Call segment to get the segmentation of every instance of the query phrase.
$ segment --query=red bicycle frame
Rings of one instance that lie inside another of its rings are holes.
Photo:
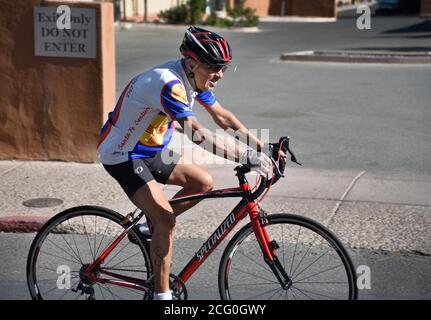
[[[246,182],[244,173],[238,172],[238,177],[240,181],[240,187],[223,189],[189,195],[176,198],[170,200],[170,204],[193,200],[213,198],[241,197],[242,199],[213,233],[203,244],[193,257],[180,273],[179,278],[185,283],[191,276],[203,263],[240,221],[249,214],[254,232],[266,260],[271,262],[276,255],[275,251],[270,245],[270,239],[263,226],[260,220],[260,211],[255,201],[258,198],[252,194],[249,184]],[[89,280],[96,283],[118,285],[143,291],[147,291],[148,283],[144,280],[121,275],[107,271],[100,267],[103,262],[108,256],[142,217],[143,213],[141,212],[114,241],[92,264],[88,266],[84,272],[84,276]],[[119,280],[115,280],[99,277],[103,274]]]

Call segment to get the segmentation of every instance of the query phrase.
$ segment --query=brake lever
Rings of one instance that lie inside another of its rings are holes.
[[[290,137],[288,136],[286,137],[285,138],[284,144],[283,146],[284,148],[281,149],[284,149],[285,147],[285,152],[286,150],[290,155],[291,156],[290,158],[291,162],[293,162],[301,166],[302,166],[302,163],[298,162],[295,155],[294,154],[291,150],[290,147]]]
[[[302,163],[298,162],[294,154],[289,149],[288,152],[289,152],[291,156],[290,160],[295,163],[301,166],[302,166]]]

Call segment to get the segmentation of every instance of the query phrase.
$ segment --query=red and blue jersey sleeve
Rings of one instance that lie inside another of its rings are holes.
[[[194,114],[190,106],[184,86],[179,80],[172,80],[164,85],[161,92],[161,103],[165,112],[173,120],[190,116],[193,116]]]
[[[205,107],[209,107],[213,106],[216,102],[217,101],[215,95],[210,91],[206,91],[199,93],[196,98],[196,99],[199,103]]]

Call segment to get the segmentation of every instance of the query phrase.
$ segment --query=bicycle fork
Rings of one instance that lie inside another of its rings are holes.
[[[248,205],[248,209],[251,219],[252,226],[256,237],[261,248],[265,262],[273,272],[275,276],[284,290],[288,290],[292,285],[292,281],[286,272],[279,260],[276,252],[279,247],[278,243],[274,240],[271,240],[268,234],[265,229],[266,219],[266,213],[254,202],[250,202]]]

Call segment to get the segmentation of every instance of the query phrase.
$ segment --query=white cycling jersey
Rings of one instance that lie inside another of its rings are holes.
[[[216,101],[214,94],[210,91],[198,93],[194,91],[187,78],[181,59],[157,66],[133,78],[123,91],[113,112],[109,113],[108,119],[100,131],[98,146],[99,159],[104,164],[110,165],[117,164],[136,158],[144,158],[151,157],[164,149],[171,140],[174,128],[173,120],[193,116],[193,105],[195,99],[205,107],[211,107]]]

